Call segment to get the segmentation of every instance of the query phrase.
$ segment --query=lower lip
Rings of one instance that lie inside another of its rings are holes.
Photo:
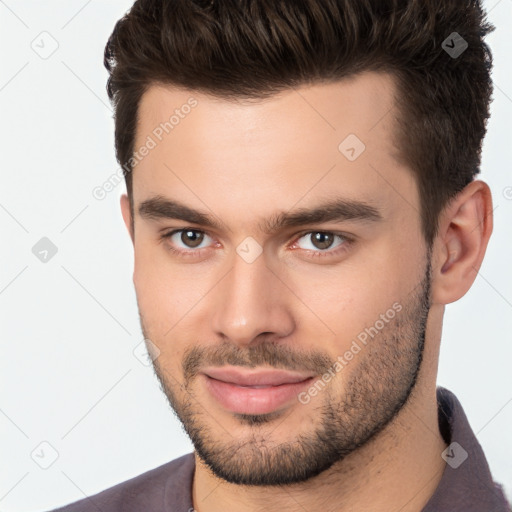
[[[215,399],[226,409],[232,412],[242,414],[264,414],[272,412],[292,401],[297,401],[297,396],[301,390],[309,385],[313,378],[309,378],[300,382],[275,386],[270,386],[263,388],[254,388],[241,386],[231,383],[220,381],[204,375],[206,382],[206,386]]]

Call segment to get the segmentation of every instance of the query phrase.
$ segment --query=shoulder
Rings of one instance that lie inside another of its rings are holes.
[[[177,489],[185,495],[190,492],[193,473],[195,463],[193,453],[189,453],[135,477],[95,494],[51,511],[49,512],[96,512],[100,510],[104,512],[131,512],[140,511],[142,505],[145,512],[164,510],[163,506],[169,501],[169,489]]]

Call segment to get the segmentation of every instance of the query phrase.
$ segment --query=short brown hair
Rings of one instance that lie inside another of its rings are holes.
[[[336,81],[363,71],[382,71],[391,73],[396,80],[399,109],[396,139],[403,160],[415,174],[420,193],[422,229],[427,243],[431,244],[437,232],[438,218],[443,207],[478,174],[482,142],[485,134],[492,88],[491,72],[492,54],[483,40],[495,27],[488,23],[479,0],[137,0],[128,13],[117,22],[106,46],[104,63],[110,74],[106,88],[115,110],[115,140],[117,160],[123,167],[133,215],[132,169],[127,167],[134,150],[138,107],[142,95],[153,83],[168,84],[212,94],[225,99],[266,98],[280,91],[303,85]],[[449,38],[455,31],[467,42],[467,49],[456,58],[443,48],[443,41],[448,40],[448,47],[455,44]]]

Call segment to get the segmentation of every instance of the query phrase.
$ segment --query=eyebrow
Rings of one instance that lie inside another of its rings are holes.
[[[303,225],[336,221],[343,221],[352,220],[370,222],[382,221],[382,216],[378,209],[365,202],[339,198],[318,205],[311,208],[300,208],[290,212],[280,212],[260,222],[258,226],[263,233],[272,234],[284,229]],[[208,213],[191,208],[177,201],[160,196],[156,196],[143,201],[138,208],[139,215],[143,218],[148,220],[159,219],[177,219],[218,230],[232,231],[226,225],[215,216]]]

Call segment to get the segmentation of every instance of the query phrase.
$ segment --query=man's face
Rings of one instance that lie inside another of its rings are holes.
[[[326,469],[379,433],[401,409],[414,385],[421,362],[429,300],[429,259],[420,226],[420,202],[413,174],[395,159],[393,84],[389,76],[369,73],[342,82],[290,90],[263,102],[235,103],[184,90],[152,86],[142,98],[135,148],[150,147],[133,171],[135,271],[134,278],[143,333],[160,351],[153,364],[166,395],[191,438],[197,453],[215,474],[231,482],[252,485],[276,485],[303,481]],[[204,215],[192,217],[188,208]],[[314,209],[314,216],[298,215]],[[127,202],[122,205],[127,220]]]

